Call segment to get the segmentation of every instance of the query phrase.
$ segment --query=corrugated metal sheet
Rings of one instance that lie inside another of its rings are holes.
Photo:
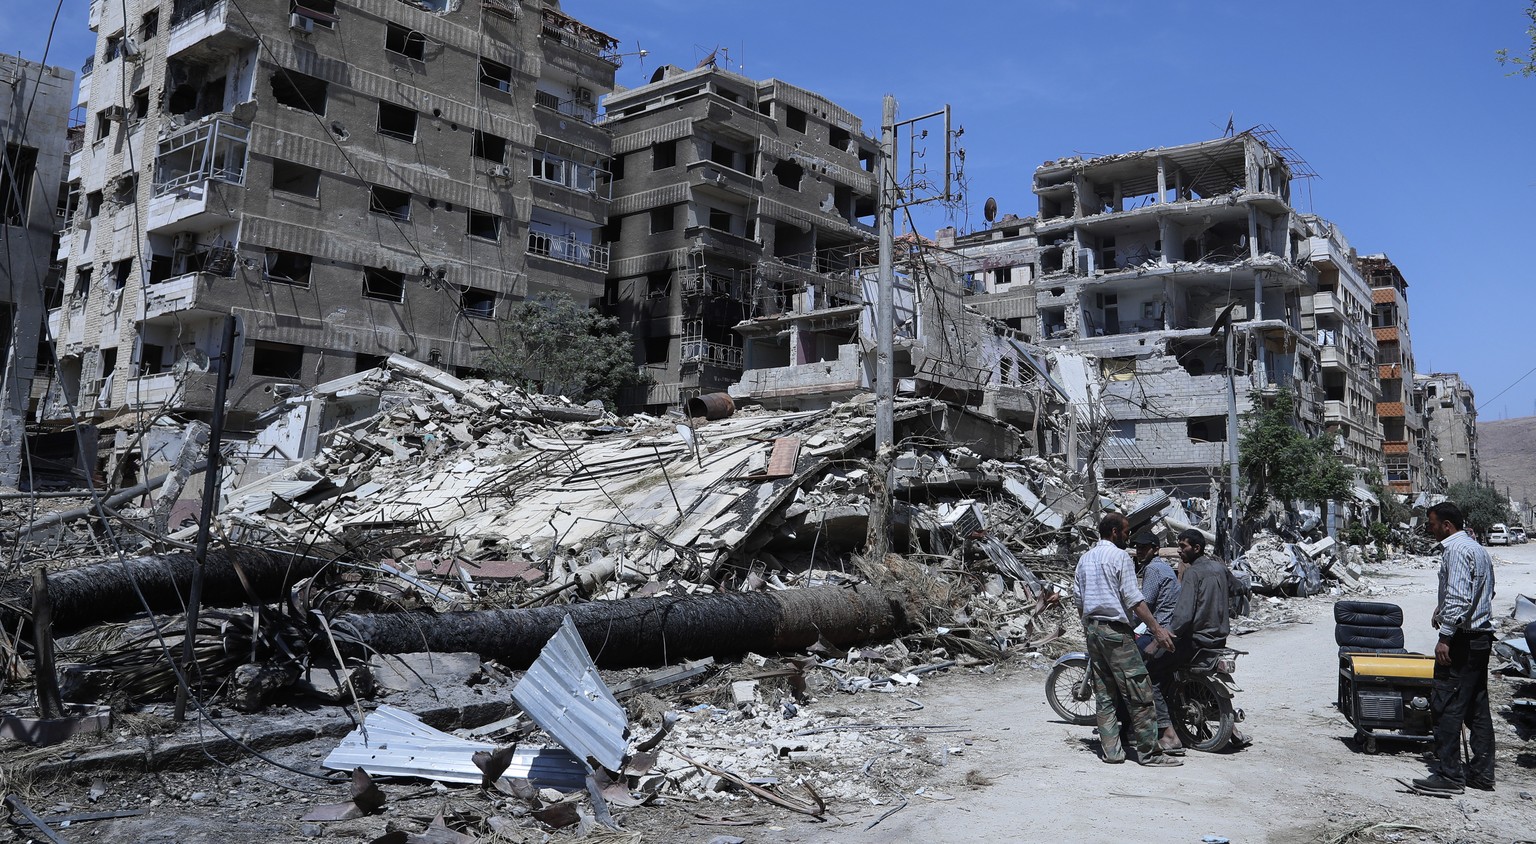
[[[774,440],[771,452],[768,459],[766,471],[762,477],[771,478],[789,477],[794,475],[801,447],[801,441],[795,437],[782,437]]]
[[[478,784],[483,776],[471,757],[478,751],[495,751],[497,744],[465,740],[430,727],[410,712],[383,704],[365,718],[366,739],[362,728],[348,734],[323,762],[326,768],[349,771],[360,766],[372,776],[410,776],[445,782]],[[538,786],[574,792],[585,787],[586,769],[577,758],[563,748],[519,747],[503,776],[529,780]]]
[[[592,759],[611,771],[620,771],[627,744],[627,716],[601,678],[571,617],[567,615],[560,628],[513,690],[513,697],[534,722],[580,759]]]

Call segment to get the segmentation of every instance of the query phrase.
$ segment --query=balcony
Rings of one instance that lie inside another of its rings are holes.
[[[538,231],[529,231],[527,251],[529,255],[606,272],[609,266],[610,254],[609,245],[584,242],[568,235],[564,236]]]
[[[566,117],[570,117],[587,124],[595,124],[597,116],[595,102],[591,100],[565,99],[558,94],[540,90],[535,92],[535,106],[551,111]]]
[[[1401,440],[1388,440],[1383,442],[1382,448],[1384,454],[1391,455],[1405,455],[1409,453],[1409,442]]]
[[[194,313],[211,316],[225,312],[211,306],[208,301],[213,286],[220,277],[208,272],[195,272],[150,285],[146,288],[143,320],[147,322],[157,319]]]
[[[128,380],[124,402],[130,407],[172,407],[202,409],[212,409],[217,376],[215,372],[172,371],[139,376]]]
[[[1319,363],[1325,369],[1342,369],[1348,366],[1344,356],[1336,345],[1322,345],[1319,350]]]
[[[740,196],[755,199],[761,195],[762,191],[761,181],[747,174],[710,160],[692,162],[687,168],[690,185],[695,189],[701,189],[708,193],[714,193],[739,201]]]
[[[608,171],[592,165],[584,164],[544,150],[535,150],[532,154],[531,176],[536,182],[557,185],[605,201],[611,199],[611,177]]]
[[[149,231],[158,231],[180,223],[184,229],[205,229],[236,219],[237,213],[218,188],[219,183],[244,186],[250,129],[223,116],[206,119],[178,134],[159,142],[155,163],[155,180],[149,207]]]
[[[1318,316],[1342,316],[1343,312],[1336,291],[1322,291],[1313,295],[1313,306],[1314,314]]]
[[[680,363],[685,365],[712,366],[738,371],[743,369],[743,350],[739,347],[691,338],[685,338],[681,343]]]
[[[178,0],[174,4],[170,22],[167,56],[173,57],[196,48],[199,53],[217,54],[256,44],[257,40],[244,18],[227,0]]]
[[[607,34],[592,28],[554,9],[544,8],[540,37],[551,43],[556,43],[606,62],[616,68],[622,65],[622,57],[617,50],[619,42]]]

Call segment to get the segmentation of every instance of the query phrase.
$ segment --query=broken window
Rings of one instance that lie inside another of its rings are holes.
[[[839,126],[829,126],[829,144],[838,149],[847,151],[852,140],[852,136],[850,131]]]
[[[495,302],[496,297],[494,291],[471,287],[464,287],[461,292],[460,305],[461,312],[466,316],[484,318],[494,318]]]
[[[615,279],[606,279],[603,300],[604,304],[612,306],[618,304],[620,300],[620,292],[621,288],[619,280]]]
[[[139,371],[141,375],[150,375],[159,373],[165,370],[165,346],[141,341],[139,359]]]
[[[319,197],[321,172],[318,168],[278,159],[272,161],[272,190],[313,198]]]
[[[319,78],[280,68],[271,78],[271,87],[274,98],[279,104],[324,116],[326,112],[328,92],[328,81]]]
[[[27,225],[29,207],[38,151],[32,147],[15,144],[6,144],[4,161],[0,163],[0,225],[23,227]]]
[[[112,122],[110,114],[112,113],[110,109],[97,111],[95,123],[95,139],[98,141],[105,139],[110,135]],[[119,107],[118,114],[122,113]]]
[[[645,364],[664,364],[668,362],[672,338],[669,336],[647,337],[644,344]]]
[[[132,174],[124,174],[119,176],[115,183],[113,201],[121,206],[134,203],[136,198],[137,176]]]
[[[708,217],[708,227],[722,231],[729,232],[733,232],[733,217],[729,211],[711,208]]]
[[[381,134],[409,142],[415,143],[419,114],[414,110],[384,101],[379,102],[377,131]]]
[[[710,161],[734,170],[742,169],[736,164],[741,153],[725,145],[716,142],[711,144],[710,151]]]
[[[472,148],[472,154],[476,157],[498,163],[505,163],[507,142],[505,138],[480,130],[476,130],[473,135]]]
[[[303,347],[298,345],[256,340],[253,344],[252,365],[252,376],[297,380],[302,377]]]
[[[499,241],[501,220],[499,216],[489,213],[471,209],[468,213],[468,235],[493,241]]]
[[[121,33],[108,36],[105,40],[103,55],[103,63],[109,62],[121,56],[123,51],[124,36]]]
[[[662,270],[649,273],[645,276],[648,298],[664,298],[669,296],[671,292],[673,274],[671,270]]]
[[[792,190],[800,190],[804,170],[802,166],[792,160],[781,160],[774,167],[772,171],[779,184]]]
[[[380,268],[365,268],[363,296],[366,298],[400,303],[404,301],[405,279],[402,273]]]
[[[610,169],[610,178],[613,182],[624,178],[625,163],[627,156],[623,154],[619,154],[612,157],[609,165]]]
[[[268,281],[306,288],[310,286],[312,259],[310,255],[279,250],[268,248],[265,253],[265,270],[263,278]]]
[[[650,213],[650,233],[655,234],[673,230],[675,226],[676,210],[677,206],[670,205],[652,209]]]
[[[510,92],[512,87],[512,67],[493,60],[481,57],[479,63],[480,84],[504,92]]]
[[[1135,420],[1111,420],[1110,427],[1110,437],[1116,439],[1134,442],[1136,438],[1136,424]]]
[[[94,218],[98,216],[103,202],[103,193],[100,191],[93,191],[86,194],[87,213],[89,218]]]
[[[134,93],[132,99],[131,120],[136,121],[145,119],[149,114],[150,101],[148,88],[144,88]]]
[[[399,221],[406,222],[410,221],[410,206],[411,194],[379,186],[373,184],[370,188],[370,212],[378,213]]]
[[[160,283],[175,277],[175,263],[172,255],[151,254],[151,259],[148,283],[152,285]]]
[[[113,262],[113,281],[115,289],[121,290],[125,287],[132,276],[132,272],[134,263],[134,259],[131,257]]]
[[[653,148],[653,170],[659,170],[675,166],[677,162],[677,140],[656,144]]]
[[[785,125],[789,129],[797,132],[804,133],[807,127],[807,116],[805,112],[797,108],[785,105],[784,110]]]
[[[1195,417],[1187,419],[1187,433],[1190,440],[1194,442],[1225,442],[1227,438],[1227,421],[1225,416],[1217,415],[1213,416]]]
[[[1062,271],[1064,267],[1064,250],[1060,248],[1042,250],[1039,254],[1040,269],[1042,274],[1058,272]]]
[[[142,15],[139,30],[141,40],[149,40],[158,34],[159,20],[159,9],[152,9]]]
[[[381,368],[387,363],[388,355],[377,355],[362,353],[355,354],[355,361],[354,372],[358,373],[374,369]]]
[[[290,13],[311,20],[315,26],[334,28],[339,19],[335,0],[304,0],[300,2],[296,0],[290,0]]]
[[[93,273],[93,267],[88,265],[81,267],[77,267],[75,283],[72,293],[73,297],[84,298],[88,293],[90,289]]]
[[[425,56],[425,38],[422,33],[394,23],[388,23],[386,34],[386,50],[414,60],[423,61]]]

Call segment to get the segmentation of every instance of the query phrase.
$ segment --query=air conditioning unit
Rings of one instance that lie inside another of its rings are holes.
[[[189,252],[193,251],[196,245],[196,235],[192,232],[181,232],[175,234],[172,239],[172,243],[173,251],[180,252]]]
[[[513,171],[511,166],[507,165],[492,165],[488,171],[489,175],[494,178],[509,179],[513,178]]]
[[[296,30],[307,33],[312,32],[314,27],[314,20],[301,14],[295,13],[290,14],[290,28]]]
[[[578,88],[576,94],[576,102],[588,105],[592,104],[594,97],[593,90],[586,88]]]
[[[103,115],[107,120],[115,122],[122,122],[125,117],[125,110],[123,106],[119,105],[113,105],[103,110]]]

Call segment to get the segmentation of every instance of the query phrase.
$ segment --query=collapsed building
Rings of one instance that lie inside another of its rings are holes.
[[[617,40],[565,14],[557,1],[464,3],[314,0],[282,6],[207,0],[133,0],[90,4],[89,27],[98,33],[97,56],[85,68],[79,103],[90,113],[83,146],[69,159],[69,191],[80,200],[60,250],[68,290],[48,318],[60,366],[37,414],[43,423],[61,424],[75,407],[86,420],[108,420],[123,460],[133,461],[129,432],[164,414],[205,419],[211,410],[223,319],[233,316],[239,328],[228,393],[232,427],[239,428],[278,396],[374,366],[397,353],[459,371],[477,365],[505,302],[559,290],[585,301],[601,295],[609,254],[599,237],[607,220],[609,135],[596,127],[598,98],[613,88]]]
[[[0,487],[16,487],[21,479],[22,449],[36,373],[46,380],[53,360],[41,335],[46,301],[56,295],[58,280],[53,258],[60,218],[68,215],[68,190],[61,190],[66,157],[66,137],[74,76],[71,71],[7,55],[0,58],[0,127],[4,130],[3,158],[0,162],[0,239],[4,242],[5,260],[0,262],[0,402]]]
[[[742,378],[745,362],[742,338],[732,330],[741,320],[784,313],[813,299],[821,305],[861,306],[863,294],[855,277],[862,251],[874,243],[876,142],[864,135],[859,117],[822,96],[776,79],[757,81],[706,63],[690,71],[668,65],[657,69],[648,84],[606,97],[604,126],[613,133],[613,199],[607,236],[615,247],[603,306],[636,336],[636,361],[653,383],[629,392],[620,407],[656,413],[702,393],[722,392]],[[809,363],[825,360],[850,336],[850,322],[827,323],[820,339],[805,334],[798,345],[758,346],[757,357]]]

